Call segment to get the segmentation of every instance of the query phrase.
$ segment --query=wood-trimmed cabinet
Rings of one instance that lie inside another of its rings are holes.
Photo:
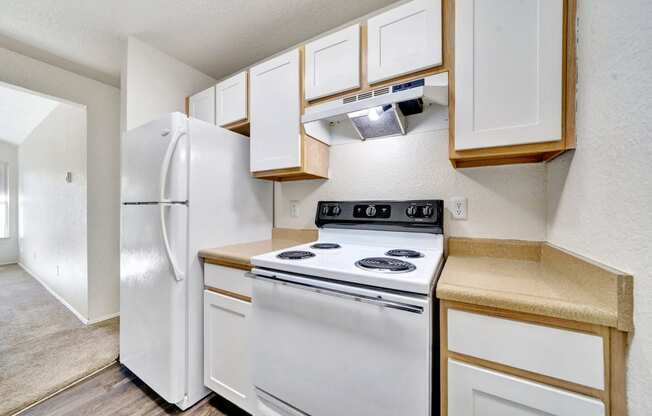
[[[448,0],[414,0],[383,12],[355,26],[359,26],[359,56],[355,57],[353,43],[355,39],[354,27],[350,27],[310,42],[305,46],[329,44],[334,48],[340,49],[339,56],[329,56],[327,65],[340,65],[337,72],[346,72],[348,81],[354,79],[354,70],[359,69],[359,83],[342,83],[328,80],[328,74],[320,74],[321,78],[336,84],[339,88],[330,88],[330,94],[313,94],[307,91],[305,96],[306,106],[314,105],[333,100],[370,91],[391,84],[408,81],[447,71],[447,56],[450,52],[447,47],[448,21],[442,17],[448,15]],[[312,82],[311,67],[306,65],[306,83]],[[340,41],[347,39],[347,46],[337,43],[338,38]],[[345,57],[335,61],[344,53]]]
[[[452,24],[451,47],[454,51],[451,57],[450,86],[450,160],[455,167],[466,167],[547,161],[575,146],[574,118],[575,106],[575,28],[576,0],[522,1],[491,0],[487,1],[449,0],[454,11],[449,18]]]
[[[188,116],[213,124],[215,124],[215,87],[213,86],[193,95],[188,98]]]
[[[305,49],[305,100],[312,100],[348,91],[360,87],[360,25],[356,24],[306,44]]]
[[[626,334],[613,328],[449,301],[442,301],[440,305],[440,326],[441,416],[489,416],[502,415],[527,416],[542,414],[558,416],[624,416],[626,412],[624,383]]]
[[[255,400],[251,370],[250,343],[251,284],[249,278],[245,277],[245,271],[206,263],[204,267],[205,288],[204,293],[204,385],[249,413],[253,412]]]
[[[329,144],[307,135],[299,119],[307,107],[372,91],[396,83],[409,81],[448,71],[449,93],[449,158],[454,168],[459,168],[548,161],[575,147],[575,98],[576,76],[575,48],[576,0],[484,0],[412,0],[373,16],[367,20],[309,42],[305,46],[273,58],[250,69],[247,83],[239,73],[239,92],[244,86],[248,93],[247,118],[224,126],[238,132],[253,135],[251,170],[256,177],[275,180],[328,178]],[[243,114],[240,102],[236,113]],[[285,59],[285,64],[271,67]]]
[[[249,136],[250,131],[249,120],[249,114],[248,71],[243,71],[218,83],[215,87],[215,117],[217,125],[242,134]]]
[[[367,76],[369,84],[373,84],[441,65],[443,61],[442,30],[442,7],[441,0],[414,0],[367,19]]]
[[[303,62],[304,52],[303,48],[298,48],[250,68],[250,106],[251,142],[250,165],[251,171],[257,178],[283,181],[290,180],[328,178],[329,146],[307,135],[304,130],[300,119],[304,108],[303,93]]]

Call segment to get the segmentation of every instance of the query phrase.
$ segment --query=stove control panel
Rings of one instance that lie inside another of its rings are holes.
[[[353,218],[391,218],[391,206],[384,204],[358,204],[353,207]]]
[[[443,233],[443,200],[408,200],[406,201],[319,201],[315,222],[318,227],[409,231],[415,231],[437,233]]]
[[[435,211],[432,205],[426,204],[419,204],[415,203],[410,205],[406,208],[406,215],[411,218],[423,218],[421,219],[429,218],[433,216]]]

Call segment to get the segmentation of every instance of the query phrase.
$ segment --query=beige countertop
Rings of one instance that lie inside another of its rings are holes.
[[[214,248],[206,248],[199,251],[199,256],[209,263],[230,267],[249,270],[251,267],[251,258],[257,255],[266,253],[317,240],[317,230],[297,230],[276,228],[272,230],[272,238],[268,240],[257,241]]]
[[[514,241],[450,238],[448,248],[448,257],[437,286],[437,296],[441,299],[551,317],[612,327],[624,331],[631,331],[633,327],[633,280],[631,276],[546,243]]]

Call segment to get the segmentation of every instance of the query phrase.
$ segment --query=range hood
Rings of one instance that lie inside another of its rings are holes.
[[[306,108],[301,120],[307,133],[323,141],[326,138],[329,124],[337,122],[350,121],[361,139],[365,139],[407,134],[407,121],[406,116],[421,113],[424,107],[432,103],[448,106],[448,73],[442,73],[411,81],[377,88],[373,90],[312,106]]]

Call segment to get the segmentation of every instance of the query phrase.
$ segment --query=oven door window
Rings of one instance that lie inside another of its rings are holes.
[[[295,287],[261,279],[254,279],[253,292],[253,326],[254,382],[257,388],[312,416],[355,415],[393,416],[400,415],[423,416],[430,415],[431,382],[431,310],[427,299],[396,295],[330,284],[331,288],[349,292],[353,290],[372,297],[382,293],[383,298],[399,302],[415,304],[423,308],[423,314],[385,307],[379,304],[360,302],[350,297],[333,296],[303,287]]]

